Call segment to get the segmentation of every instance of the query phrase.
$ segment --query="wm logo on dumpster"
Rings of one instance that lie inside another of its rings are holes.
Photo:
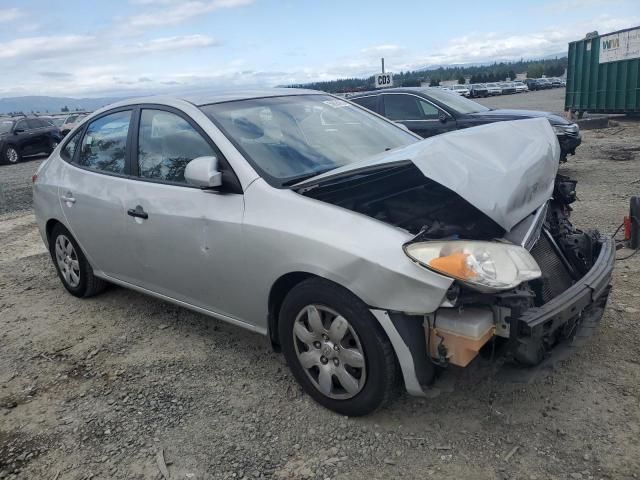
[[[613,38],[615,39],[603,40],[602,43],[603,50],[611,49],[615,48],[619,48],[620,44],[619,38]]]

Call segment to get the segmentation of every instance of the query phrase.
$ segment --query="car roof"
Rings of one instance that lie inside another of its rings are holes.
[[[320,94],[328,94],[324,92],[306,89],[287,88],[267,88],[263,89],[221,91],[202,91],[180,94],[171,95],[151,96],[127,99],[108,106],[113,107],[150,103],[164,104],[177,100],[182,100],[190,103],[196,106],[200,106],[233,101],[262,98],[299,95]]]
[[[437,90],[437,87],[397,87],[393,88],[386,88],[378,90],[373,90],[365,92],[359,92],[348,96],[347,99],[356,98],[364,96],[369,96],[375,94],[391,92],[402,93],[427,93],[430,91]]]

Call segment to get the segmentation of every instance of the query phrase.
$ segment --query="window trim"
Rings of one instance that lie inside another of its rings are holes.
[[[81,148],[76,148],[73,156],[70,161],[66,160],[60,156],[61,159],[66,162],[77,168],[94,173],[120,178],[125,178],[129,177],[130,150],[129,149],[131,138],[132,126],[136,107],[134,104],[129,106],[119,107],[102,113],[92,118],[82,126],[79,132],[81,134],[80,145],[81,146],[86,134],[89,125],[102,118],[109,115],[126,111],[130,111],[131,115],[125,147],[125,161],[124,172],[123,174],[105,171],[91,168],[78,164],[79,154]],[[70,136],[68,140],[66,140],[62,148],[65,148],[74,136]]]
[[[138,148],[139,136],[139,131],[141,120],[142,110],[158,110],[174,114],[186,121],[203,139],[212,149],[218,160],[223,176],[226,170],[233,179],[226,181],[233,187],[231,191],[225,191],[222,193],[231,193],[244,194],[242,186],[235,172],[219,148],[201,126],[186,113],[179,109],[170,106],[159,104],[136,104],[135,120],[133,127],[134,134],[131,142],[129,154],[131,164],[129,172],[131,180],[193,189],[200,189],[202,188],[186,183],[174,182],[165,180],[141,177],[139,173]]]
[[[382,100],[382,105],[385,117],[389,120],[395,122],[431,122],[435,120],[439,121],[439,117],[431,119],[413,119],[409,120],[403,119],[395,119],[393,120],[386,117],[386,108],[384,100],[384,95],[406,95],[415,97],[430,104],[435,107],[439,111],[445,113],[449,118],[456,119],[450,113],[441,107],[430,100],[422,96],[407,92],[386,92],[381,94]]]

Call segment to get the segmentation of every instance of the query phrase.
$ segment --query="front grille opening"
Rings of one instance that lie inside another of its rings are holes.
[[[536,296],[535,302],[537,306],[543,305],[562,293],[572,286],[573,280],[570,272],[552,243],[544,231],[530,252],[540,267],[542,274],[541,278],[530,282]]]

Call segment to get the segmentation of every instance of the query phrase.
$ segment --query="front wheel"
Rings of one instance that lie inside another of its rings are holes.
[[[2,157],[3,163],[12,164],[17,164],[20,160],[20,154],[16,148],[12,146],[7,146],[4,151]]]
[[[310,279],[294,287],[284,300],[280,314],[279,333],[283,353],[294,376],[312,398],[325,407],[344,415],[353,416],[366,415],[386,404],[393,397],[399,376],[395,356],[390,342],[365,304],[351,293],[339,286],[323,279]]]

